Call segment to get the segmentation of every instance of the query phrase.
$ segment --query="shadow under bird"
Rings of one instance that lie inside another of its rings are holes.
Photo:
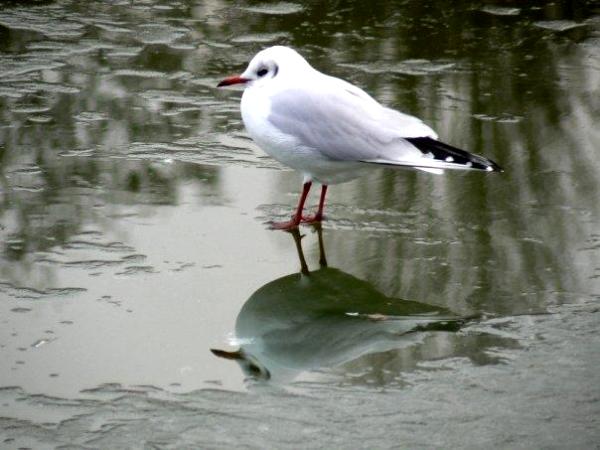
[[[365,355],[403,348],[421,343],[429,332],[440,331],[455,332],[470,319],[457,316],[446,309],[418,302],[387,297],[370,284],[338,269],[327,267],[321,232],[319,227],[320,269],[309,272],[302,250],[299,231],[292,230],[302,268],[300,272],[281,277],[266,284],[253,293],[245,303],[238,315],[235,327],[235,340],[240,347],[237,351],[210,349],[217,356],[236,361],[250,378],[268,380],[278,383],[291,381],[303,372],[338,366]]]
[[[245,88],[241,101],[242,119],[251,138],[267,153],[280,162],[304,174],[303,188],[295,213],[289,221],[272,223],[272,228],[289,230],[298,227],[301,223],[320,222],[323,218],[324,203],[328,185],[345,182],[360,176],[369,166],[380,165],[415,169],[440,175],[446,169],[454,169],[502,172],[501,168],[493,161],[439,141],[436,132],[418,118],[383,106],[363,90],[343,80],[322,73],[315,69],[296,51],[284,46],[272,46],[256,54],[242,74],[226,78],[219,83],[218,87],[242,84]],[[316,215],[303,216],[304,205],[313,181],[323,185]]]

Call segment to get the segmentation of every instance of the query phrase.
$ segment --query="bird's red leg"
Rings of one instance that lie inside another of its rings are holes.
[[[278,222],[270,222],[271,229],[286,230],[290,230],[294,229],[298,227],[302,219],[302,213],[306,199],[309,193],[312,183],[311,181],[304,183],[303,188],[296,211],[295,215],[293,215],[290,221]]]
[[[327,190],[328,185],[322,185],[321,193],[319,203],[318,210],[316,214],[301,218],[303,223],[310,223],[321,222],[324,217],[323,213],[325,201],[325,198]]]

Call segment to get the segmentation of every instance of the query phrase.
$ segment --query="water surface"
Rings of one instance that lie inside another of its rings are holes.
[[[299,448],[433,448],[438,447],[591,448],[598,443],[599,391],[600,198],[600,9],[591,2],[426,2],[414,1],[334,4],[278,2],[64,2],[4,2],[0,15],[0,447],[52,448],[74,444],[75,448]],[[272,44],[292,45],[321,70],[358,84],[383,103],[423,118],[448,142],[492,158],[505,168],[504,174],[449,173],[443,176],[379,169],[356,181],[332,187],[322,232],[303,226],[302,237],[267,230],[266,222],[286,218],[295,203],[301,179],[263,154],[246,136],[239,114],[239,92],[214,88],[222,77],[241,71],[255,52]]]

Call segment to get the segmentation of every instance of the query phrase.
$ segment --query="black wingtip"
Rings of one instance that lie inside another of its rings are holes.
[[[456,165],[489,172],[504,172],[504,169],[495,162],[487,158],[480,155],[474,154],[429,137],[420,137],[416,138],[404,138],[423,153],[432,155],[434,159],[446,162],[450,161]]]
[[[492,167],[492,172],[496,172],[501,173],[505,172],[504,168],[498,165],[495,161],[491,160],[488,159],[491,169]]]

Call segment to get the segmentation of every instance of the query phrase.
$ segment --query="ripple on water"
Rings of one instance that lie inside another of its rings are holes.
[[[148,24],[139,26],[135,36],[137,40],[145,44],[170,44],[185,36],[189,31],[184,28],[175,27],[164,24]]]
[[[294,14],[302,12],[304,8],[301,4],[288,2],[278,2],[280,3],[266,4],[255,4],[257,5],[242,8],[243,10],[255,13],[270,15],[281,15]]]
[[[133,247],[127,245],[123,243],[118,241],[106,242],[98,242],[83,240],[71,240],[63,247],[66,249],[74,249],[78,250],[87,249],[96,250],[113,253],[116,252],[130,252],[134,251]]]
[[[109,62],[114,64],[117,63],[122,63],[126,61],[131,60],[139,56],[143,49],[143,47],[129,46],[119,46],[115,47],[106,53],[106,57]]]
[[[414,215],[408,213],[404,214],[400,213],[395,217],[395,213],[391,212],[382,214],[383,217],[372,216],[363,214],[365,210],[351,211],[352,208],[332,204],[328,206],[329,213],[327,217],[327,221],[323,222],[323,226],[328,229],[361,231],[370,232],[377,234],[388,234],[392,235],[397,234],[414,234],[415,230],[414,219]],[[257,208],[260,213],[257,219],[265,223],[288,220],[290,216],[293,206],[290,204],[263,204]]]
[[[99,112],[89,111],[84,111],[74,116],[76,121],[83,123],[97,122],[107,120],[108,118],[107,114]]]
[[[15,99],[19,99],[23,97],[26,93],[21,91],[15,86],[0,86],[0,98]],[[1,58],[0,60],[0,65],[1,63]]]
[[[122,265],[124,263],[120,260],[109,260],[92,259],[88,260],[81,260],[60,262],[56,261],[55,262],[63,267],[68,268],[74,268],[88,270],[95,270],[103,268],[113,267]]]
[[[5,405],[9,405],[11,411],[16,412],[21,420],[15,419],[16,429],[21,429],[34,428],[36,432],[31,434],[27,433],[27,435],[32,436],[36,435],[44,428],[38,429],[35,423],[58,423],[64,420],[70,419],[89,410],[85,406],[90,406],[95,402],[85,399],[74,400],[43,395],[35,395],[25,392],[22,388],[14,386],[2,386],[0,389],[0,404]],[[50,410],[43,406],[51,406]],[[0,426],[0,430],[4,429]]]
[[[339,230],[344,230],[363,231],[378,234],[400,234],[404,235],[409,234],[414,234],[414,228],[400,224],[396,224],[374,220],[368,221],[360,221],[343,218],[329,218],[324,224],[324,227]]]
[[[6,294],[9,298],[18,299],[40,300],[47,298],[62,297],[79,294],[83,292],[88,292],[86,288],[72,287],[38,289],[22,286],[18,286],[8,282],[0,282],[0,293]]]
[[[35,164],[26,164],[13,170],[8,171],[9,174],[26,174],[30,175],[39,174],[43,171],[42,170],[39,165]]]
[[[586,23],[580,23],[569,20],[550,20],[548,21],[542,21],[534,22],[534,26],[556,32],[562,32],[570,30],[577,28],[581,28],[586,27]]]
[[[184,162],[190,162],[198,164],[217,165],[225,164],[246,167],[265,167],[282,169],[281,165],[271,158],[267,158],[259,151],[245,138],[233,136],[225,133],[203,134],[181,139],[169,144],[159,143],[133,143],[111,156],[118,158],[131,158],[152,160],[162,163],[174,160]]]
[[[57,339],[54,339],[43,338],[37,340],[29,346],[32,348],[39,348]]]
[[[509,123],[517,123],[523,120],[522,116],[515,115],[507,113],[504,113],[499,115],[475,114],[472,117],[478,120],[486,122]]]
[[[115,271],[120,270],[119,274],[152,273],[155,269],[137,267],[146,260],[146,255],[135,253],[134,248],[119,241],[102,241],[102,234],[92,230],[87,232],[81,233],[76,237],[63,245],[60,252],[48,252],[40,253],[35,259],[36,264],[59,267],[63,269],[84,271],[88,276],[103,274],[107,270]]]
[[[66,19],[61,12],[50,7],[44,8],[44,13],[41,13],[40,9],[34,9],[4,8],[0,12],[0,24],[10,29],[19,30],[25,30],[39,33],[50,39],[63,40],[75,40],[81,38],[85,31],[85,25],[73,17]]]
[[[57,94],[78,94],[80,91],[80,89],[76,87],[62,84],[58,83],[52,83],[37,82],[33,83],[26,83],[19,86],[26,89],[30,92],[34,93],[41,92]],[[43,70],[48,69],[53,67],[40,67],[36,70]]]
[[[0,79],[4,82],[9,81],[32,81],[32,77],[23,79],[23,76],[37,73],[43,70],[49,70],[58,69],[64,67],[66,63],[60,62],[51,62],[44,58],[27,58],[17,61],[6,60],[8,58],[1,58],[2,64],[0,68]],[[27,85],[18,85],[22,90],[28,87]],[[31,88],[29,89],[37,90],[39,89]]]
[[[263,44],[275,42],[280,42],[289,39],[290,35],[288,34],[290,33],[279,32],[275,33],[257,33],[242,35],[233,38],[230,42],[241,43],[263,43]]]
[[[174,117],[191,113],[196,114],[201,112],[202,108],[194,106],[189,107],[178,107],[160,112],[163,117]]]
[[[412,59],[399,62],[383,61],[379,61],[361,64],[347,63],[340,64],[340,66],[372,74],[386,74],[390,73],[406,75],[419,76],[445,72],[456,68],[456,62],[440,61],[434,61],[423,59]]]
[[[129,263],[140,263],[147,259],[146,255],[140,254],[133,254],[131,255],[125,256],[120,259],[123,261]]]
[[[14,113],[21,114],[33,114],[44,113],[50,111],[50,107],[48,106],[24,106],[20,107],[16,107],[12,109],[13,114]]]
[[[33,123],[43,124],[52,122],[53,121],[53,117],[52,116],[38,115],[32,115],[28,117],[27,116],[27,121]]]
[[[154,78],[165,79],[167,78],[167,74],[163,72],[158,71],[146,70],[124,69],[120,69],[113,72],[113,76],[118,77],[146,78]]]
[[[184,95],[177,91],[161,90],[153,90],[151,89],[140,93],[140,96],[150,102],[162,104],[179,105],[194,106],[198,109],[207,106],[218,105],[220,102],[214,99],[213,97],[196,95]]]
[[[137,265],[139,266],[129,266],[125,267],[122,271],[116,273],[115,275],[124,276],[131,276],[147,274],[152,274],[157,273],[156,269],[150,265],[143,266]]]
[[[492,5],[487,5],[479,10],[483,12],[491,15],[502,16],[518,16],[522,10],[519,8],[511,7],[507,7]]]

